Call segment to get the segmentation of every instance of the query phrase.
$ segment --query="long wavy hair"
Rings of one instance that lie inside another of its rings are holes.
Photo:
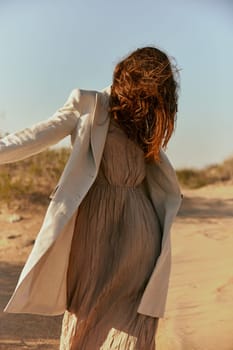
[[[125,132],[129,138],[136,142],[143,151],[147,160],[160,160],[159,153],[161,148],[165,148],[174,130],[177,110],[178,88],[178,70],[165,53],[154,47],[145,47],[136,50],[116,65],[113,75],[113,83],[111,88],[110,109],[109,107],[111,117],[117,121],[120,126]]]

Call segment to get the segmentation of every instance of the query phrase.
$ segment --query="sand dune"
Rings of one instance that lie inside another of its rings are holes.
[[[233,350],[233,253],[233,185],[226,185],[210,186],[197,190],[184,190],[185,197],[180,211],[172,230],[173,262],[171,279],[165,318],[160,321],[157,340],[157,350]],[[6,302],[16,282],[17,277],[30,248],[35,234],[42,220],[43,213],[21,213],[25,219],[13,224],[8,222],[9,212],[2,208],[0,216],[1,233],[0,248],[0,280],[1,284],[0,297],[1,310]],[[25,349],[58,349],[61,317],[54,318],[26,315],[12,315],[0,314],[0,349],[10,350]]]
[[[167,307],[166,318],[160,321],[160,325],[158,337],[158,350],[212,350],[216,349],[227,350],[233,350],[233,228],[233,186],[210,186],[196,191],[184,191],[185,197],[181,209],[174,225],[172,234],[173,252],[173,263]]]

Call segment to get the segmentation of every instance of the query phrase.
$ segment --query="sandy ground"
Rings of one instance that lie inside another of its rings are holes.
[[[181,209],[172,229],[173,257],[173,262],[168,299],[165,318],[160,320],[157,339],[157,350],[233,350],[233,227],[233,185],[226,185],[210,186],[197,190],[183,190],[185,197]],[[17,214],[22,214],[23,220],[12,223],[8,222],[16,212],[1,206],[0,211],[0,286],[0,307],[2,311],[13,290],[23,264],[32,246],[33,241],[42,221],[43,210],[36,211],[32,210],[24,211],[17,210]],[[39,316],[6,314],[0,313],[0,350],[37,349],[49,350],[58,349],[61,321],[61,317],[43,317]]]

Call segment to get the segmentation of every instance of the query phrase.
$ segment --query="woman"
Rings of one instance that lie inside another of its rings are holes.
[[[161,149],[167,145],[174,128],[177,106],[177,83],[175,79],[175,70],[165,53],[153,47],[146,47],[137,50],[120,62],[115,68],[112,87],[101,92],[74,89],[64,106],[52,118],[33,127],[8,136],[0,141],[0,163],[13,162],[39,152],[66,136],[71,134],[72,152],[57,186],[53,192],[50,205],[30,256],[22,272],[15,291],[5,310],[7,312],[23,312],[50,315],[61,314],[66,310],[63,321],[60,350],[130,349],[145,350],[155,349],[155,334],[159,318],[164,316],[171,262],[170,227],[180,205],[181,197],[174,170]]]

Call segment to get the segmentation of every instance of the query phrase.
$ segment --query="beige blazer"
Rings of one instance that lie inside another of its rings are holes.
[[[4,311],[12,313],[31,313],[47,315],[55,315],[62,314],[66,309],[66,276],[70,249],[76,214],[79,206],[95,179],[98,172],[109,124],[108,108],[110,88],[106,88],[102,92],[74,89],[64,106],[54,114],[51,118],[25,130],[9,135],[0,140],[0,164],[13,162],[40,152],[49,146],[55,144],[67,135],[71,136],[72,151],[61,177],[54,191],[41,228],[36,239],[34,246],[21,274],[15,290]],[[161,252],[149,281],[146,287],[138,308],[139,313],[156,317],[163,317],[164,313],[167,295],[171,262],[170,229],[174,218],[180,206],[181,196],[175,173],[165,154],[161,151],[161,162],[148,164],[146,174],[150,194],[154,207],[158,214],[163,231],[162,246]]]

